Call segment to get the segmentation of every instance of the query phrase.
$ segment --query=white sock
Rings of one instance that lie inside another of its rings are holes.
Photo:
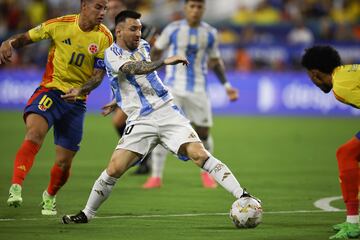
[[[212,135],[209,135],[207,139],[206,140],[202,140],[202,142],[206,150],[211,154],[213,154],[214,150],[214,144],[213,140]],[[201,174],[203,172],[207,172],[204,169],[200,169]]]
[[[85,208],[82,210],[85,214],[87,216],[88,220],[92,219],[96,214],[97,209],[98,209],[103,202],[107,199],[111,192],[115,184],[118,179],[110,176],[107,173],[105,169],[101,174],[100,176],[95,182],[92,189]]]
[[[232,193],[235,198],[239,198],[243,194],[243,190],[235,177],[226,165],[211,155],[210,155],[209,159],[204,163],[203,169],[209,172],[212,177],[223,187],[229,192]]]
[[[157,177],[162,178],[163,174],[164,167],[165,165],[165,161],[167,156],[167,152],[169,151],[159,144],[153,149],[151,157],[152,165],[152,172],[151,176],[153,177]]]
[[[359,222],[359,215],[347,215],[346,222],[352,223],[354,224],[358,224]]]

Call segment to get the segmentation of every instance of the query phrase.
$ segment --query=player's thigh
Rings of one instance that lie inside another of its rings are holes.
[[[54,140],[55,144],[60,146],[71,151],[75,152],[79,150],[80,146],[79,146],[82,139],[85,114],[86,110],[85,103],[81,101],[72,104],[71,109],[66,112],[63,116],[54,123]]]
[[[38,141],[42,142],[47,132],[52,126],[55,120],[61,116],[61,112],[59,110],[60,92],[49,89],[42,87],[37,88],[29,99],[24,109],[23,117],[26,124],[27,132],[26,138],[34,141]]]
[[[128,150],[120,148],[121,149],[116,149],[113,153],[110,161],[107,168],[107,172],[110,176],[118,178],[124,173],[133,165],[141,159],[142,155],[138,153]]]
[[[192,123],[200,127],[211,127],[213,123],[212,116],[210,99],[208,98],[206,94],[189,94],[186,99],[182,100],[184,101],[182,108],[186,116],[190,121]]]

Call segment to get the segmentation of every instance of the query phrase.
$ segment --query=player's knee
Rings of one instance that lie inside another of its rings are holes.
[[[200,167],[203,166],[203,165],[208,158],[209,158],[209,154],[202,145],[203,144],[198,144],[201,146],[194,146],[192,149],[191,145],[188,150],[188,157],[194,161],[194,163]]]
[[[46,132],[43,132],[37,129],[31,128],[27,130],[25,138],[27,140],[29,140],[36,143],[37,144],[41,145],[43,142],[46,135]]]

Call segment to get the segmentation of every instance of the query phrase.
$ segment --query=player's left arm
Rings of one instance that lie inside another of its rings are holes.
[[[89,93],[100,85],[104,77],[106,72],[105,69],[98,68],[94,68],[92,75],[88,81],[80,88],[73,88],[71,89],[63,95],[60,97],[66,101],[72,102],[76,101],[77,97],[81,96],[85,96],[89,94]]]
[[[219,80],[223,85],[225,88],[225,89],[230,101],[236,101],[238,98],[238,91],[236,88],[232,87],[230,83],[227,79],[225,72],[225,67],[223,62],[221,58],[212,58],[209,60],[209,64],[210,68],[212,68],[215,74]]]

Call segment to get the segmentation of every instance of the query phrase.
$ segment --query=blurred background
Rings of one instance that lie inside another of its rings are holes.
[[[240,89],[241,99],[235,104],[228,103],[224,92],[212,74],[209,74],[209,90],[212,97],[215,114],[233,114],[334,115],[356,115],[357,112],[338,103],[331,95],[324,95],[311,85],[299,63],[304,49],[314,44],[330,44],[339,50],[344,63],[360,63],[360,0],[244,0],[206,0],[207,8],[204,20],[217,28],[219,32],[221,53],[226,65],[228,76],[233,85]],[[0,109],[20,109],[41,79],[42,74],[46,61],[49,42],[44,41],[18,51],[11,64],[0,67]],[[67,14],[78,13],[81,0],[0,0],[0,42],[14,34],[25,31],[48,19]],[[111,28],[113,24],[112,16],[121,8],[135,9],[143,14],[142,21],[148,25],[154,26],[159,33],[170,21],[182,19],[183,1],[179,0],[110,0],[109,18],[104,23]],[[89,106],[90,110],[97,110],[105,101],[103,91],[108,91],[108,85],[102,84],[103,90],[90,97]]]

